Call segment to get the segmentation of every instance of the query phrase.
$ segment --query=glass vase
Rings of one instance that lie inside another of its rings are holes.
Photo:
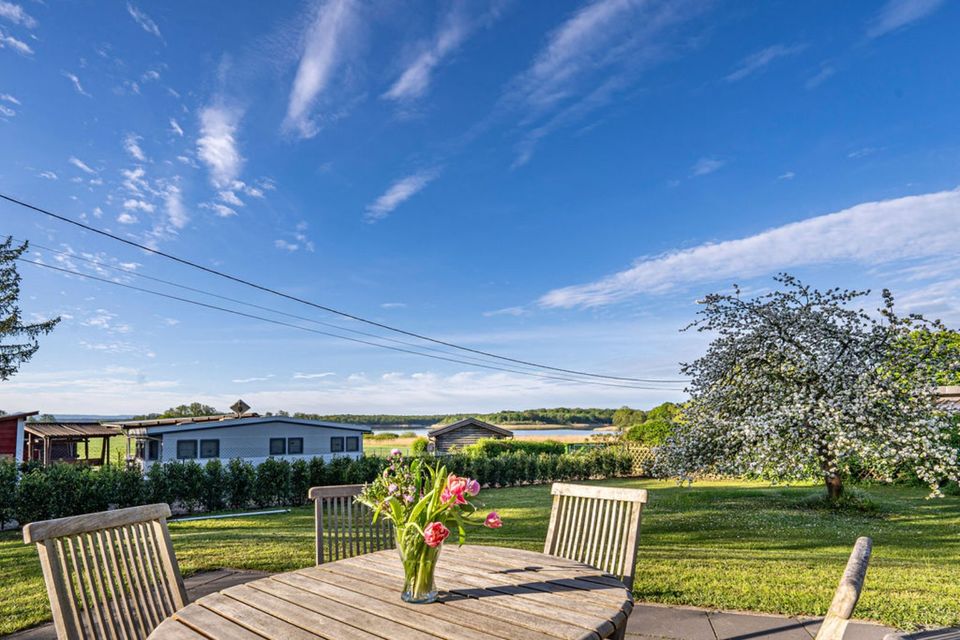
[[[437,561],[441,546],[431,547],[423,543],[422,536],[416,535],[413,540],[405,541],[398,536],[397,545],[404,571],[404,584],[401,599],[406,602],[416,604],[427,604],[436,601],[438,593],[434,581],[434,575]]]

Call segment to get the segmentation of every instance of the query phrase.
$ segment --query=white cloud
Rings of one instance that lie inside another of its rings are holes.
[[[247,378],[235,379],[231,380],[232,383],[237,384],[243,384],[255,382],[268,381],[275,376],[271,374],[263,377],[251,377]]]
[[[162,41],[163,37],[158,26],[150,17],[128,1],[127,6],[127,10],[129,14],[140,27],[145,31],[161,39]]]
[[[529,309],[523,306],[513,306],[482,313],[484,317],[509,316],[518,317],[530,314]]]
[[[387,302],[380,305],[382,309],[394,309],[405,308],[408,306],[406,303],[398,302]]]
[[[16,112],[14,109],[10,108],[5,105],[0,104],[0,116],[11,117],[16,116]]]
[[[146,162],[146,157],[139,144],[141,137],[129,132],[124,138],[124,148],[131,157],[136,160],[142,162]]]
[[[795,172],[791,171],[787,171],[778,176],[779,181],[780,180],[791,180],[796,176]]]
[[[794,55],[804,50],[807,45],[790,45],[776,44],[754,53],[743,59],[737,68],[724,78],[728,82],[736,82],[761,71],[777,59]]]
[[[390,88],[382,97],[389,99],[401,101],[416,99],[423,95],[429,87],[433,72],[443,59],[457,49],[468,35],[469,27],[461,14],[451,10],[434,38],[403,72]]]
[[[335,72],[346,56],[346,49],[354,39],[357,20],[352,0],[328,0],[317,5],[315,17],[306,35],[301,58],[290,94],[284,128],[295,131],[303,138],[314,137],[320,128],[312,112],[319,97],[329,87]]]
[[[302,373],[298,372],[293,375],[293,379],[319,379],[327,377],[333,376],[336,374],[332,372],[312,373]]]
[[[587,307],[611,304],[641,294],[662,293],[688,284],[758,276],[785,269],[842,262],[875,265],[904,260],[951,254],[960,244],[960,189],[864,203],[843,210],[775,228],[741,239],[706,244],[657,256],[638,259],[631,268],[591,283],[561,288],[548,292],[538,302],[545,307]]]
[[[889,0],[880,11],[869,23],[867,27],[867,37],[876,38],[904,27],[931,14],[944,4],[942,0]]]
[[[57,180],[58,178],[57,174],[52,171],[43,171],[38,174],[39,177],[50,180]]]
[[[92,97],[83,87],[78,76],[72,72],[63,71],[63,76],[70,80],[74,88],[78,93],[87,97]]]
[[[154,205],[143,200],[137,199],[126,199],[123,204],[124,209],[128,211],[135,211],[139,210],[148,213],[152,213],[156,210]]]
[[[386,217],[397,207],[427,186],[437,175],[436,170],[428,170],[419,172],[395,181],[385,192],[366,208],[365,218],[371,223]]]
[[[182,202],[182,194],[180,188],[174,185],[170,185],[167,189],[164,198],[164,204],[168,220],[171,226],[177,229],[183,229],[189,221],[189,217]]]
[[[121,170],[121,174],[124,178],[123,185],[127,190],[134,194],[139,194],[145,191],[149,191],[149,186],[145,178],[145,170],[141,167],[136,167],[132,169],[125,169]]]
[[[134,224],[138,222],[138,218],[132,214],[124,212],[120,214],[117,218],[118,223],[127,225]]]
[[[4,0],[0,0],[0,18],[4,18],[14,23],[25,27],[29,29],[34,29],[37,25],[37,21],[27,13],[20,5],[10,2]]]
[[[514,167],[526,164],[541,140],[553,132],[575,124],[614,100],[637,82],[643,71],[689,45],[670,42],[675,26],[703,10],[707,3],[681,0],[662,2],[655,0],[595,0],[579,9],[548,36],[546,44],[537,54],[528,69],[515,78],[509,85],[501,107],[519,107],[523,113],[521,125],[528,128],[519,145]]]
[[[727,163],[723,160],[711,157],[702,157],[695,163],[691,169],[691,176],[696,177],[710,174],[722,168]]]
[[[97,172],[84,162],[77,158],[72,156],[68,160],[69,163],[86,173],[90,174],[94,174]]]
[[[182,128],[179,124],[174,118],[170,118],[169,122],[170,124],[170,131],[181,137],[185,136]]]
[[[0,49],[6,47],[10,47],[18,53],[22,55],[32,55],[34,52],[28,44],[12,36],[6,34],[0,29]]]
[[[218,188],[226,187],[236,179],[242,168],[244,160],[237,147],[236,134],[242,113],[238,110],[219,106],[208,106],[200,112],[200,130],[201,136],[197,141],[197,156],[207,165],[211,175],[211,182]]]
[[[300,247],[296,243],[292,243],[282,239],[278,239],[274,241],[274,246],[279,249],[291,252],[297,251]]]
[[[245,206],[243,201],[232,191],[228,190],[218,192],[218,197],[224,202],[230,205],[240,207]]]
[[[225,218],[237,215],[237,212],[233,209],[220,203],[211,202],[209,203],[203,203],[199,205],[202,208],[212,210],[217,216]]]
[[[815,88],[831,77],[836,73],[836,69],[832,66],[828,65],[823,65],[818,73],[808,79],[805,83],[805,88],[810,90]]]
[[[19,106],[21,103],[17,98],[9,94],[0,94],[0,101],[5,101]]]

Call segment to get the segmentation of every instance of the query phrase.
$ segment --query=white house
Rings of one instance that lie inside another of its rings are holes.
[[[257,464],[271,457],[291,460],[321,457],[328,461],[337,456],[356,458],[363,454],[363,434],[371,432],[368,427],[277,416],[233,415],[148,420],[118,423],[133,444],[129,457],[146,467],[156,462],[193,460],[200,463],[218,458],[224,461],[238,458]]]

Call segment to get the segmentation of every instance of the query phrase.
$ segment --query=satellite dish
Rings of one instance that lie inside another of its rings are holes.
[[[245,403],[242,399],[237,399],[239,400],[229,407],[235,412],[238,417],[242,416],[246,412],[250,409],[250,406]]]

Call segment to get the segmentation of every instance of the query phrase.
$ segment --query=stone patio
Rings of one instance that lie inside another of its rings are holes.
[[[637,603],[628,623],[627,638],[634,640],[747,640],[771,639],[780,640],[813,640],[819,627],[820,619],[802,618],[748,613],[715,611],[696,608]],[[230,569],[221,569],[191,576],[184,581],[190,599],[194,600],[208,594],[270,575],[265,572]],[[881,640],[896,630],[880,625],[862,622],[852,622],[846,631],[845,640]],[[6,636],[11,640],[56,640],[56,634],[51,623]],[[902,636],[911,640],[960,640],[960,628],[921,632]]]

